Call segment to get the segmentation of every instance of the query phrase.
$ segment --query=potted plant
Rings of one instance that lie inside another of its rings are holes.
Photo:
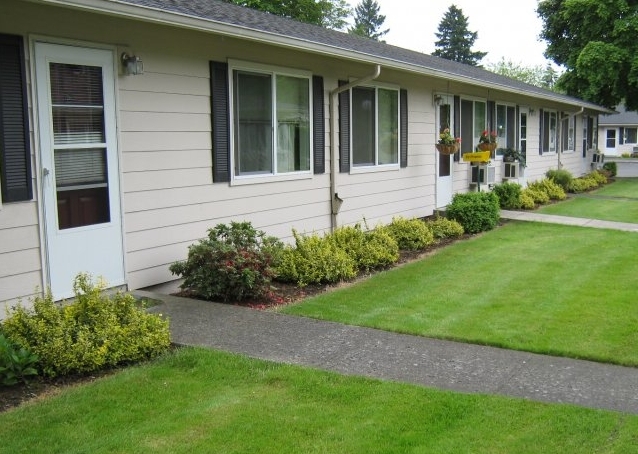
[[[477,148],[482,151],[495,151],[497,144],[497,135],[496,131],[492,131],[484,130],[481,135],[479,139],[479,143]]]
[[[521,151],[516,149],[511,148],[507,148],[503,150],[503,158],[504,162],[514,162],[518,161],[522,167],[526,167],[525,157]]]
[[[460,146],[461,138],[455,138],[451,133],[449,128],[445,128],[440,134],[438,143],[436,145],[436,149],[442,154],[450,155],[455,153],[459,150]]]

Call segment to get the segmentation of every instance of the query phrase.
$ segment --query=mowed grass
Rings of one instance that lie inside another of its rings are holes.
[[[636,285],[638,274],[638,234],[634,233],[537,223],[511,223],[469,240],[455,243],[422,260],[377,275],[349,287],[328,293],[282,309],[286,313],[411,334],[605,362],[638,366],[638,305]]]
[[[633,223],[638,223],[638,178],[619,179],[592,192],[573,197],[565,201],[541,207],[537,211],[541,213],[615,221]]]
[[[185,348],[143,366],[130,368],[107,378],[62,392],[58,395],[0,414],[0,453],[226,453],[430,453],[489,453],[493,454],[576,453],[634,453],[638,436],[638,416],[556,404],[545,404],[509,398],[436,391],[416,386],[341,375],[250,359],[240,356],[200,349]]]

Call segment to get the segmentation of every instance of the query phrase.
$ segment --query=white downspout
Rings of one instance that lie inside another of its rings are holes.
[[[381,65],[376,65],[374,73],[346,84],[338,87],[330,92],[329,97],[330,123],[330,160],[331,164],[330,177],[331,222],[331,230],[334,231],[337,227],[337,216],[343,201],[338,195],[336,180],[336,176],[339,172],[338,159],[338,151],[337,147],[338,141],[338,125],[337,98],[339,94],[352,88],[366,83],[379,77],[381,70]]]

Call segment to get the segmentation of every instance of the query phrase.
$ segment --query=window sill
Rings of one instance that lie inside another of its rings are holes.
[[[396,171],[400,170],[399,164],[390,164],[392,165],[370,166],[363,166],[351,167],[349,174],[362,174],[383,172]]]
[[[302,173],[297,173],[274,175],[270,174],[243,176],[233,176],[233,177],[230,183],[231,186],[238,186],[268,183],[305,180],[313,178],[313,174],[309,172],[304,172]]]

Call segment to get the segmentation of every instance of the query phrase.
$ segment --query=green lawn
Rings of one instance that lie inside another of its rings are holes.
[[[458,242],[423,260],[376,275],[356,285],[316,297],[282,309],[287,313],[424,336],[498,346],[507,348],[638,366],[638,307],[636,303],[636,278],[638,274],[638,234],[633,233],[538,223],[512,223],[467,241]]]
[[[543,404],[517,399],[436,391],[416,386],[353,377],[248,359],[240,356],[199,349],[183,349],[144,366],[130,368],[110,377],[63,392],[59,395],[0,414],[0,453],[225,453],[440,453],[534,454],[539,453],[635,453],[638,436],[638,416],[562,405]]]
[[[638,223],[638,178],[623,178],[604,186],[598,190],[576,196],[562,202],[541,207],[537,211],[541,213],[615,221],[634,223]]]

